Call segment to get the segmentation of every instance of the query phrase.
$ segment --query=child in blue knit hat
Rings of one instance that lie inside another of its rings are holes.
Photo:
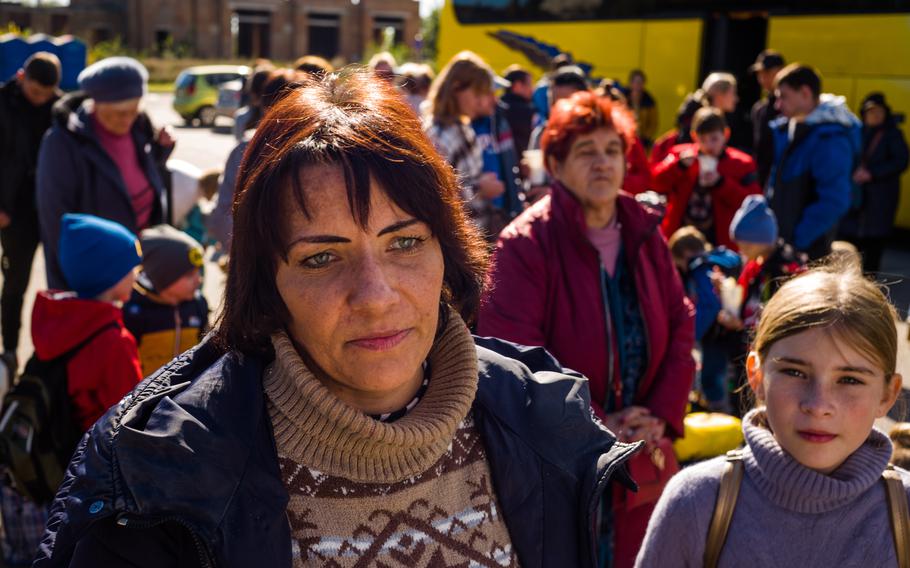
[[[737,363],[736,373],[740,388],[745,384],[745,358],[748,348],[747,341],[754,333],[762,308],[785,281],[792,276],[805,270],[807,257],[779,238],[777,219],[763,195],[750,195],[743,202],[730,225],[730,238],[735,241],[745,261],[738,282],[744,293],[738,320],[734,323],[742,330],[743,341],[739,348],[739,354],[732,359]],[[732,405],[735,411],[741,411],[745,406],[741,388],[731,390]]]
[[[67,365],[67,388],[73,405],[74,427],[84,432],[106,411],[131,390],[142,378],[136,342],[124,325],[121,305],[130,297],[136,277],[136,269],[141,262],[141,250],[138,239],[121,224],[90,215],[67,214],[62,217],[59,247],[59,260],[69,291],[49,290],[38,293],[32,314],[32,335],[36,358],[47,361],[70,353]]]
[[[777,221],[764,196],[758,195],[750,195],[743,202],[730,225],[730,237],[737,245],[746,262],[739,280],[744,292],[741,316],[743,325],[750,330],[754,328],[762,305],[766,303],[787,277],[791,276],[803,270],[807,261],[806,255],[797,252],[789,245],[779,238]]]

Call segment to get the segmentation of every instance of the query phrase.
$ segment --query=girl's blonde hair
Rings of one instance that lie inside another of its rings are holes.
[[[780,340],[814,328],[826,328],[877,364],[885,373],[887,383],[896,372],[897,350],[896,312],[878,284],[863,276],[858,262],[854,257],[832,255],[827,261],[786,282],[764,307],[753,343],[753,349],[764,362],[772,345]]]
[[[470,51],[462,51],[454,56],[446,65],[433,82],[428,95],[428,99],[431,103],[433,121],[443,125],[453,124],[461,119],[457,101],[456,94],[468,88],[481,92],[491,92],[493,88],[493,70],[477,55]]]

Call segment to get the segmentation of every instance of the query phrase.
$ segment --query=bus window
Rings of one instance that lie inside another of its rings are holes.
[[[533,22],[592,20],[702,17],[715,12],[760,11],[775,15],[866,13],[881,13],[910,11],[910,0],[773,0],[769,1],[747,0],[505,0],[452,0],[456,16],[462,24],[480,23]]]

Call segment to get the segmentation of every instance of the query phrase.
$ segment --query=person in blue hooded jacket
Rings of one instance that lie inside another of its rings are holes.
[[[800,251],[807,253],[812,260],[828,254],[840,220],[850,208],[854,192],[852,174],[861,144],[861,122],[846,106],[844,97],[821,93],[821,78],[813,68],[794,62],[783,69],[775,78],[776,105],[783,115],[771,123],[774,143],[774,159],[766,191],[771,208],[777,216],[781,237]]]
[[[410,107],[385,80],[365,71],[347,71],[292,89],[263,117],[243,159],[235,202],[232,252],[223,312],[213,336],[152,375],[96,424],[76,451],[53,506],[35,567],[280,568],[311,566],[596,567],[601,498],[616,480],[634,488],[624,465],[642,444],[620,442],[592,415],[587,380],[565,370],[543,350],[472,336],[467,326],[480,301],[489,251],[463,208],[455,174],[436,151]]]

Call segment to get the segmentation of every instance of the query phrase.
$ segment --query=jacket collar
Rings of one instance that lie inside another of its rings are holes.
[[[632,260],[640,247],[657,229],[660,223],[660,217],[657,212],[637,202],[633,196],[621,190],[616,201],[616,215],[621,226],[622,242],[628,261]],[[555,217],[560,224],[560,230],[565,231],[577,246],[589,247],[593,252],[593,247],[588,238],[588,229],[582,205],[569,189],[559,182],[555,180],[552,185],[551,204]]]
[[[119,419],[107,416],[111,442],[111,460],[129,491],[114,495],[115,509],[146,518],[164,515],[178,516],[188,522],[211,543],[239,485],[262,448],[262,430],[267,424],[261,379],[263,361],[236,353],[221,354],[208,337],[204,342],[144,382],[120,403]],[[284,509],[288,498],[278,475],[268,486],[257,487],[258,505],[265,511]],[[99,435],[97,424],[92,434]]]

